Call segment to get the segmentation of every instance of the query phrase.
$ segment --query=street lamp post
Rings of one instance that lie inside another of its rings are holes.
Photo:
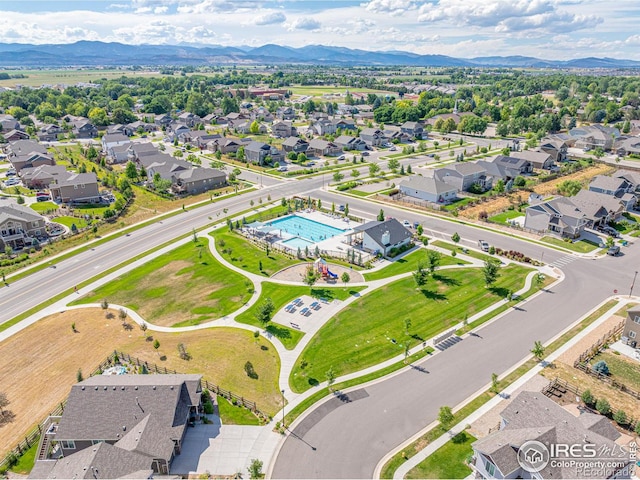
[[[283,430],[285,427],[285,398],[284,393],[285,395],[285,390],[281,390],[282,398],[282,406],[283,404],[282,413],[282,424]]]
[[[632,295],[635,283],[638,273],[638,271],[636,271],[634,273],[634,277],[630,288],[629,299]]]

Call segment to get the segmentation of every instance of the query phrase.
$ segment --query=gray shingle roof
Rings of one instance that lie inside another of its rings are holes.
[[[615,191],[625,186],[626,180],[622,178],[619,178],[602,175],[596,175],[589,184],[589,188],[596,188],[600,189],[605,190]]]
[[[435,178],[431,177],[426,177],[415,175],[401,181],[399,185],[401,187],[405,187],[420,191],[426,192],[438,195],[449,192],[454,192],[457,190],[450,185]]]
[[[30,222],[35,222],[43,220],[43,217],[39,215],[34,211],[30,208],[21,205],[15,204],[10,205],[0,206],[0,224],[4,223],[7,220],[13,219],[17,219]]]
[[[382,222],[376,221],[368,222],[362,225],[355,227],[353,231],[361,231],[365,233],[380,246],[383,247],[396,244],[411,237],[412,236],[411,232],[407,229],[397,220],[393,218]],[[387,231],[390,236],[389,244],[384,244],[382,241],[382,237]]]

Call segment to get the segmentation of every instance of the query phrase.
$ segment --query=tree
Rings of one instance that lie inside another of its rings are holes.
[[[311,287],[315,284],[318,279],[318,277],[313,265],[309,265],[305,271],[305,273],[303,276],[303,282],[310,287]]]
[[[82,382],[84,379],[81,368],[79,368],[76,375],[76,379],[78,383]]]
[[[105,312],[106,314],[106,310],[109,308],[109,304],[107,300],[108,299],[103,299],[101,303],[101,307]]]
[[[135,164],[131,161],[129,161],[126,166],[125,171],[125,175],[128,179],[133,180],[134,180],[139,177],[138,176],[138,171]]]
[[[346,272],[343,272],[341,276],[341,280],[345,285],[350,281],[350,277],[349,273],[345,271]]]
[[[335,172],[333,175],[333,181],[337,183],[344,179],[344,175],[343,174],[339,172]]]
[[[449,429],[451,425],[455,418],[450,407],[448,406],[442,406],[439,411],[438,419],[441,424],[445,429]]]
[[[124,325],[128,315],[125,309],[124,308],[120,308],[118,314],[119,318]]]
[[[536,340],[534,343],[534,347],[531,350],[531,352],[538,361],[541,361],[544,357],[545,351],[546,349],[541,342]]]
[[[626,414],[623,410],[619,409],[614,413],[613,418],[615,422],[622,426],[623,426],[627,424],[628,422],[628,418]]]
[[[155,339],[153,345],[153,347],[156,351],[157,352],[160,346],[160,343],[158,339]]]
[[[330,368],[326,371],[325,376],[328,386],[331,391],[333,391],[332,386],[335,383],[336,375],[332,366],[330,366]]]
[[[237,150],[236,153],[236,159],[243,162],[245,161],[245,150],[244,146],[240,146]]]
[[[400,164],[399,165],[399,160],[395,158],[391,158],[388,162],[388,168],[393,172],[394,172],[399,168]]]
[[[146,323],[144,322],[143,321],[140,325],[140,328],[143,333],[143,337],[147,336],[146,335],[146,332],[148,327]]]
[[[260,127],[259,122],[258,124],[257,120],[254,120],[250,125],[250,133],[251,133],[255,135],[259,133]]]
[[[606,362],[604,361],[598,361],[594,366],[593,364],[592,370],[595,372],[605,376],[610,374],[609,368]]]
[[[379,221],[381,222],[385,220],[385,217],[383,209],[380,209],[380,210],[377,217],[377,221]]]
[[[492,373],[491,376],[491,386],[490,390],[494,393],[498,393],[499,389],[498,375],[496,373]]]
[[[611,248],[614,246],[615,242],[613,237],[612,236],[608,236],[605,243],[607,248]]]
[[[348,217],[349,213],[349,207],[348,203],[346,203],[344,209],[344,213],[345,217]]]
[[[497,259],[491,258],[485,261],[482,269],[482,273],[484,277],[486,287],[488,288],[492,286],[496,281],[499,277],[500,262]]]
[[[410,318],[406,318],[405,320],[404,318],[405,334],[408,335],[409,335],[409,333],[412,323]]]
[[[250,477],[250,479],[258,479],[262,478],[262,471],[263,463],[261,460],[257,459],[252,459],[249,468],[248,466],[248,470]]]
[[[557,189],[559,194],[566,196],[574,196],[581,190],[582,186],[580,182],[575,180],[565,180],[558,185]]]
[[[360,174],[360,173],[357,169],[353,169],[351,172],[351,176],[354,178],[357,178]]]
[[[595,404],[596,400],[595,398],[589,389],[587,389],[582,393],[581,398],[584,403],[588,406],[592,406]]]
[[[609,402],[604,398],[602,398],[597,400],[596,404],[596,408],[599,413],[603,415],[607,415],[611,412],[611,408]]]
[[[452,236],[451,238],[454,243],[457,244],[460,240],[460,236],[456,231]]]
[[[427,250],[427,266],[429,273],[433,275],[433,274],[440,264],[442,257],[440,253],[434,250]]]
[[[5,411],[4,409],[10,404],[8,403],[10,403],[5,393],[4,392],[0,392],[0,412],[4,417]]]
[[[271,320],[275,307],[270,297],[267,297],[258,307],[255,316],[258,321],[264,324],[268,323]]]
[[[425,267],[423,262],[419,262],[416,271],[412,273],[416,284],[418,288],[422,287],[427,284],[428,275],[428,271]]]
[[[376,174],[380,171],[380,167],[375,163],[371,163],[369,166],[369,172],[370,176],[376,176]]]

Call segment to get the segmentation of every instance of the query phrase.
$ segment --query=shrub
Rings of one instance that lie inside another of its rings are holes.
[[[628,419],[626,413],[622,410],[618,410],[614,413],[613,418],[616,422],[617,423],[622,426],[626,425],[628,423]]]
[[[588,406],[593,406],[596,402],[596,400],[589,389],[587,389],[582,393],[581,398],[584,403]]]
[[[478,216],[479,219],[483,221],[487,221],[488,219],[488,212],[484,211],[481,211]]]
[[[203,404],[204,413],[207,414],[213,414],[214,412],[214,408],[212,402],[209,400]]]
[[[605,361],[598,361],[592,368],[594,372],[599,373],[603,375],[609,375],[609,370],[608,366]]]
[[[604,399],[598,399],[596,403],[596,408],[600,414],[604,415],[608,415],[611,411],[611,408],[609,403],[606,399],[602,398]]]

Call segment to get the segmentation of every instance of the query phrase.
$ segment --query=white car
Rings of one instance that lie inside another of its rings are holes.
[[[398,149],[394,146],[393,146],[388,149],[391,151],[395,151]]]
[[[20,184],[20,180],[16,178],[10,178],[12,179],[8,179],[4,182],[5,186],[13,186],[18,185]]]
[[[412,228],[412,224],[407,220],[404,220],[403,222],[403,226],[406,228]]]
[[[280,166],[278,169],[279,172],[284,172],[288,170],[287,166]]]
[[[346,157],[345,155],[341,155],[336,159],[339,161],[343,161],[347,158]]]

